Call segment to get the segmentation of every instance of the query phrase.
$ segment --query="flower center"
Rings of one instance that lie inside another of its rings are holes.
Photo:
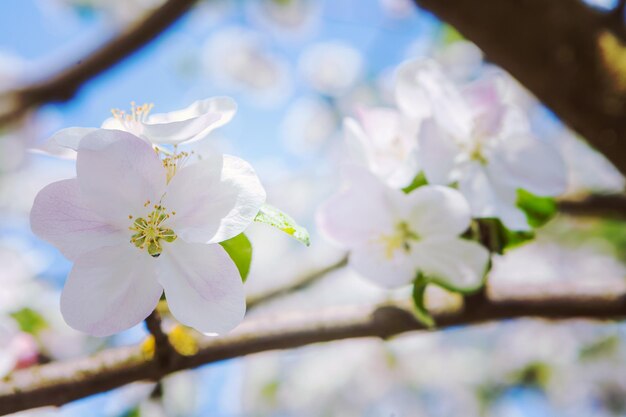
[[[418,241],[420,238],[418,234],[411,230],[406,222],[401,222],[396,225],[395,232],[390,235],[384,235],[380,238],[385,246],[385,255],[387,259],[393,259],[394,253],[397,250],[401,249],[408,253],[410,250],[412,241]]]
[[[174,152],[165,154],[165,156],[162,161],[163,165],[166,170],[166,179],[168,184],[173,177],[174,177],[179,169],[186,163],[193,151],[189,152],[183,151],[179,153],[175,145],[174,148]],[[164,153],[162,148],[156,148],[157,152],[161,152]]]
[[[140,217],[135,219],[132,225],[129,229],[135,233],[131,237],[130,242],[140,249],[146,249],[151,256],[158,257],[162,251],[161,241],[170,242],[176,240],[177,236],[172,229],[165,227],[163,223],[173,215],[177,214],[175,212],[167,213],[166,209],[160,205],[153,205],[154,210],[145,217]],[[146,207],[150,205],[150,201],[147,201],[145,205]],[[129,219],[133,219],[133,215],[129,215]]]

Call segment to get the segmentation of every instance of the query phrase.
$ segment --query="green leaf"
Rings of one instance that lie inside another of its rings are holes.
[[[129,409],[120,415],[120,417],[140,417],[141,413],[140,412],[140,408],[137,406],[130,409]]]
[[[412,182],[407,186],[402,189],[403,192],[407,194],[420,187],[428,184],[428,183],[424,174],[422,170],[420,173],[416,175]]]
[[[553,197],[540,197],[522,189],[519,189],[517,193],[517,206],[525,212],[529,224],[534,228],[541,227],[554,217],[557,212],[557,204]]]
[[[221,242],[220,243],[237,266],[243,282],[246,281],[250,268],[252,256],[252,246],[246,235],[242,233],[228,240]]]
[[[293,218],[276,208],[268,204],[264,204],[259,211],[255,219],[256,222],[264,223],[276,228],[290,235],[308,247],[310,244],[310,239],[308,231],[303,227],[297,224]]]
[[[26,307],[14,312],[10,314],[16,321],[20,327],[20,329],[24,332],[34,335],[40,331],[48,327],[48,323],[40,313],[27,307]]]
[[[548,364],[541,361],[533,361],[518,370],[513,372],[509,377],[510,381],[513,386],[525,386],[530,387],[545,388],[549,381],[552,372],[550,367]]]
[[[499,219],[493,218],[482,218],[475,220],[480,224],[480,233],[488,233],[487,239],[489,240],[490,245],[489,249],[493,252],[501,254],[507,250],[529,242],[535,237],[534,231],[512,231],[505,227]],[[480,236],[480,240],[484,243],[485,236]]]
[[[465,40],[465,38],[452,26],[447,24],[443,24],[441,32],[441,38],[444,45],[448,45],[455,42]]]
[[[428,284],[421,274],[420,274],[414,282],[413,287],[412,296],[414,307],[415,307],[414,312],[416,318],[429,329],[435,326],[435,323],[433,318],[428,311],[425,305],[425,297],[424,297],[427,284]]]
[[[581,348],[579,354],[579,358],[582,360],[590,360],[606,358],[618,352],[620,344],[620,339],[617,335],[612,335],[601,339]]]

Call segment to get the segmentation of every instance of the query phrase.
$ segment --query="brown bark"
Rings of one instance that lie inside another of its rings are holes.
[[[310,344],[351,338],[374,337],[385,339],[404,332],[419,330],[426,330],[406,306],[398,304],[382,306],[346,308],[317,311],[310,314],[285,314],[246,321],[237,331],[223,337],[215,338],[198,337],[199,352],[192,356],[179,356],[165,366],[155,357],[150,359],[143,355],[139,347],[109,349],[88,358],[47,364],[28,369],[17,371],[0,385],[0,415],[48,405],[61,405],[77,399],[116,388],[135,381],[146,380],[157,380],[170,373],[226,359],[272,350],[294,348]],[[626,299],[622,296],[591,297],[569,296],[494,301],[487,298],[482,293],[466,298],[465,308],[461,310],[434,313],[438,329],[455,326],[524,317],[538,317],[548,319],[563,319],[576,318],[609,320],[626,317]]]
[[[609,32],[623,41],[626,37],[623,19],[616,19],[614,15],[600,13],[586,6],[578,0],[416,0],[416,4],[432,12],[442,20],[453,26],[482,49],[488,59],[508,71],[550,108],[567,124],[582,135],[596,148],[606,155],[622,172],[626,172],[626,91],[618,89],[611,70],[603,62],[597,38],[603,33]]]

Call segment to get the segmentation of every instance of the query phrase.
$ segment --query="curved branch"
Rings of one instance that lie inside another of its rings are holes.
[[[558,202],[558,207],[559,211],[567,215],[600,217],[621,220],[626,220],[626,196],[620,195],[592,195],[580,201],[573,201],[563,200]]]
[[[189,10],[196,0],[168,0],[165,4],[152,13],[144,20],[130,27],[87,56],[47,80],[13,91],[4,94],[0,99],[0,126],[14,122],[32,108],[50,102],[63,102],[71,99],[84,83],[115,65],[153,40]]]
[[[414,0],[417,5],[430,11],[453,26],[482,49],[487,58],[507,70],[559,116],[567,124],[582,135],[596,148],[605,154],[622,173],[626,173],[626,91],[611,64],[619,64],[607,62],[607,55],[600,45],[601,36],[608,34],[623,43],[626,35],[623,19],[608,19],[607,16],[586,6],[579,0],[483,0],[479,2],[472,0]]]
[[[180,356],[166,367],[158,366],[157,359],[144,356],[139,347],[127,347],[110,349],[84,359],[48,364],[14,372],[0,387],[0,415],[37,407],[62,404],[141,380],[157,380],[170,373],[228,359],[271,350],[288,349],[315,343],[353,338],[374,337],[385,339],[401,333],[417,330],[426,330],[420,322],[416,320],[407,303],[381,306],[348,308],[317,311],[310,314],[284,314],[246,321],[234,333],[218,338],[197,337],[199,352],[192,356]],[[474,324],[490,321],[526,317],[539,317],[550,319],[584,318],[606,320],[626,317],[626,300],[624,296],[614,297],[593,297],[567,296],[493,301],[481,293],[467,298],[464,309],[452,311],[439,311],[433,313],[439,329],[454,326]]]

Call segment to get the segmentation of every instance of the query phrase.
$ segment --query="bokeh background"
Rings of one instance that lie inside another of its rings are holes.
[[[365,105],[392,105],[393,69],[406,59],[425,56],[437,59],[453,78],[468,80],[493,69],[476,46],[408,0],[216,0],[199,2],[193,10],[145,48],[84,86],[73,100],[65,104],[50,104],[27,116],[18,126],[0,133],[0,372],[45,361],[80,357],[106,347],[140,343],[147,335],[142,325],[109,339],[89,338],[65,326],[58,309],[59,293],[71,265],[55,249],[32,236],[27,217],[35,194],[47,183],[74,175],[74,162],[34,153],[54,131],[71,126],[99,126],[113,108],[128,108],[131,101],[154,103],[156,113],[175,110],[203,97],[232,95],[240,106],[235,119],[202,144],[206,151],[214,148],[241,156],[252,163],[267,188],[270,202],[286,211],[311,230],[312,244],[308,249],[265,226],[253,224],[249,232],[255,250],[247,290],[252,295],[279,287],[335,263],[345,255],[318,235],[314,221],[315,208],[337,188],[337,168],[345,158],[340,122]],[[576,321],[553,323],[528,319],[401,336],[390,341],[356,340],[311,346],[287,352],[271,352],[210,365],[168,377],[159,384],[135,384],[55,409],[34,410],[23,414],[38,416],[274,416],[278,417],[567,416],[626,416],[626,325]],[[11,89],[43,78],[72,63],[163,2],[156,0],[5,0],[0,3],[0,89]],[[497,257],[490,284],[505,293],[549,286],[587,294],[595,292],[626,293],[626,226],[617,221],[559,216],[538,232],[537,241]],[[546,109],[529,96],[526,103],[536,134],[560,148],[570,169],[569,199],[591,192],[622,191],[625,180],[608,162],[567,129]],[[272,312],[314,311],[320,307],[376,303],[391,296],[344,268],[333,271],[310,288],[255,309],[250,315]],[[616,2],[595,1],[592,6],[610,10]],[[435,291],[428,296],[444,301],[448,295]]]

